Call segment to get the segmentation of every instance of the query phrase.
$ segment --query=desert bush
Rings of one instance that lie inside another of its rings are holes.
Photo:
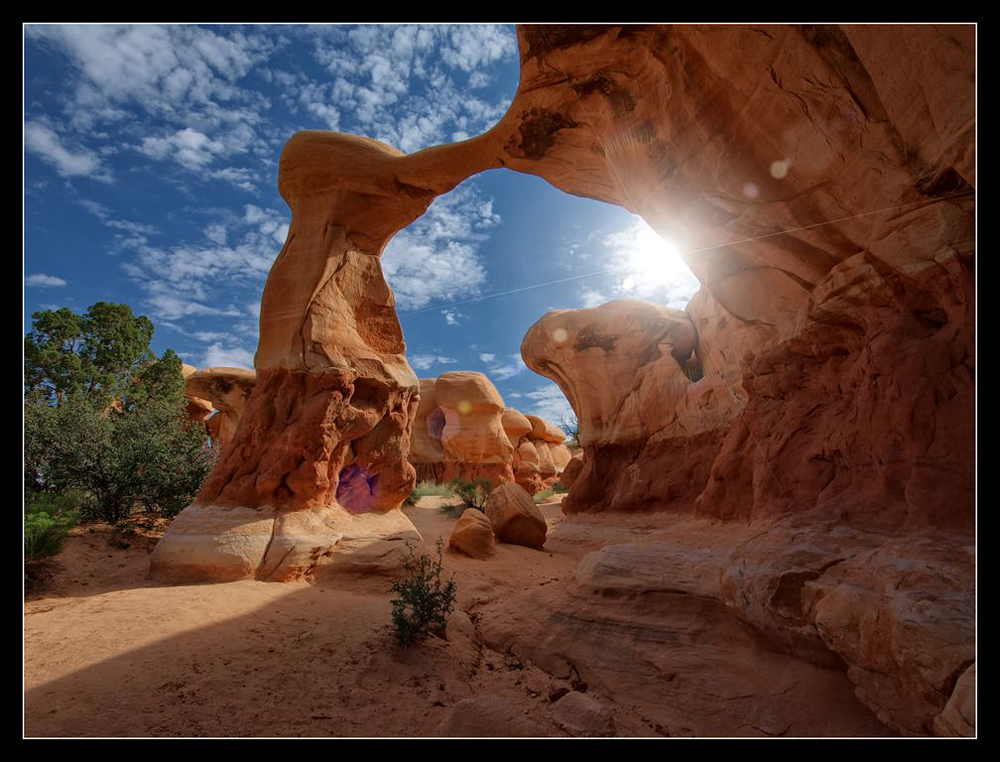
[[[399,596],[391,601],[393,630],[397,641],[405,648],[429,634],[439,634],[445,629],[448,617],[454,609],[456,594],[456,585],[453,579],[443,584],[441,579],[443,542],[439,539],[437,543],[437,559],[425,554],[416,557],[411,546],[403,567],[407,573],[406,577],[393,583],[391,590]]]
[[[83,501],[83,496],[73,492],[57,493],[29,493],[26,497],[24,523],[24,554],[26,560],[32,561],[56,555],[62,550],[68,538],[69,531],[77,524],[79,517],[79,508]]]
[[[452,481],[450,486],[454,494],[458,496],[467,507],[474,508],[482,511],[487,499],[494,488],[492,481],[482,478],[477,478],[471,481],[457,478]]]
[[[447,484],[438,484],[434,482],[425,480],[418,483],[404,502],[409,505],[415,505],[417,500],[422,497],[428,496],[451,497],[455,495],[451,486]]]

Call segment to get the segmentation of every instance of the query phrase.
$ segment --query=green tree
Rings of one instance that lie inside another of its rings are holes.
[[[154,359],[150,346],[154,330],[152,322],[144,316],[136,317],[128,305],[100,302],[91,306],[84,315],[78,315],[67,308],[33,313],[33,328],[25,339],[25,390],[38,393],[61,405],[69,394],[84,392],[104,402],[120,394],[133,372]]]
[[[37,313],[33,331],[26,340],[25,407],[25,492],[79,490],[85,496],[82,508],[85,514],[118,523],[138,509],[171,516],[190,503],[213,464],[203,425],[184,420],[184,384],[180,358],[170,349],[158,360],[149,348],[154,326],[146,317],[135,318],[128,306],[102,303],[92,306],[80,321],[81,331],[74,335],[70,310]],[[29,363],[28,347],[34,352]]]

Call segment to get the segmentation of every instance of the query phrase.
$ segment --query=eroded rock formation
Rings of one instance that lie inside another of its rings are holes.
[[[514,479],[511,467],[513,447],[506,433],[501,419],[504,409],[503,399],[488,378],[480,373],[468,371],[446,372],[435,379],[420,379],[420,403],[417,409],[409,458],[417,470],[417,479],[443,483],[456,478],[471,480],[478,478],[487,479],[494,484]]]
[[[381,541],[398,547],[418,534],[398,506],[414,485],[415,473],[407,458],[410,428],[417,404],[417,380],[405,359],[403,339],[391,294],[381,271],[379,256],[390,237],[423,213],[434,198],[484,166],[482,158],[445,148],[408,157],[376,140],[334,133],[302,132],[289,139],[281,156],[279,190],[293,211],[287,240],[272,269],[262,299],[260,340],[255,360],[257,381],[231,442],[193,504],[180,514],[153,554],[151,574],[167,580],[291,579],[310,572],[337,550],[361,549]]]
[[[185,376],[189,415],[193,405],[202,408],[207,405],[218,412],[205,419],[213,445],[217,449],[221,456],[229,446],[234,436],[248,399],[258,380],[254,371],[237,368],[207,368],[199,370],[194,370]]]
[[[284,579],[307,573],[337,548],[414,533],[398,507],[415,480],[406,458],[418,390],[378,258],[388,239],[464,178],[490,167],[537,174],[565,191],[625,206],[677,244],[705,288],[682,316],[644,310],[636,336],[614,333],[614,347],[588,340],[581,316],[559,316],[578,351],[544,347],[526,353],[552,363],[549,373],[583,405],[583,360],[635,341],[649,352],[633,360],[640,388],[599,392],[580,429],[591,455],[623,436],[638,457],[606,464],[600,477],[618,481],[601,495],[586,462],[567,499],[570,510],[638,506],[643,489],[658,496],[651,509],[693,501],[697,515],[751,532],[710,551],[695,537],[690,550],[710,576],[689,579],[690,558],[674,558],[670,589],[631,564],[628,581],[619,621],[641,622],[635,644],[657,631],[650,600],[684,604],[713,636],[685,653],[685,680],[671,681],[655,652],[647,656],[659,690],[699,698],[700,668],[769,643],[777,646],[764,687],[755,664],[737,680],[750,697],[774,690],[774,700],[851,710],[842,669],[865,706],[897,733],[967,732],[974,647],[971,624],[972,564],[974,517],[974,36],[974,26],[644,26],[520,27],[521,77],[515,100],[501,122],[482,136],[406,156],[372,139],[307,131],[293,136],[282,153],[279,188],[293,210],[292,226],[263,293],[256,385],[227,452],[194,504],[181,514],[155,553],[153,571],[171,579]],[[674,399],[669,426],[610,412],[605,403],[654,398],[653,388]],[[576,615],[566,590],[552,584],[537,592],[531,617],[566,624]],[[818,717],[807,729],[864,731],[867,720]],[[632,630],[592,626],[605,662],[631,650],[607,647],[607,638]],[[582,591],[609,587],[594,565],[577,570]],[[752,714],[759,701],[746,700],[746,720],[767,734],[790,732]],[[554,626],[530,646],[543,664],[545,644],[562,637]],[[556,459],[533,439],[539,473]],[[741,731],[708,715],[703,728]],[[713,395],[698,397],[712,372]],[[669,342],[654,336],[669,324]]]
[[[580,444],[585,448],[582,471],[573,477],[574,487],[564,501],[564,510],[664,510],[664,506],[684,496],[695,498],[707,481],[709,465],[727,426],[742,407],[715,373],[703,374],[697,351],[699,337],[690,318],[682,311],[635,300],[623,299],[585,310],[558,310],[549,313],[528,330],[521,351],[528,367],[557,381],[575,410],[580,426]],[[565,455],[559,471],[569,462],[569,451]]]
[[[776,640],[842,659],[859,698],[892,728],[914,734],[961,726],[957,681],[975,658],[972,624],[972,557],[953,550],[971,546],[974,517],[974,46],[972,26],[704,27],[549,28],[522,31],[522,116],[548,109],[552,133],[522,144],[527,168],[567,190],[623,203],[680,246],[704,288],[667,332],[668,318],[651,305],[551,313],[530,330],[522,351],[529,366],[557,381],[577,410],[585,452],[583,468],[563,504],[566,510],[669,509],[752,523],[761,539],[720,564],[739,580],[723,594],[728,606]],[[939,569],[896,594],[902,567]],[[769,572],[750,563],[757,552],[778,559]],[[921,665],[942,643],[948,643],[948,657]],[[839,526],[834,546],[818,540]],[[924,594],[930,611],[913,602]],[[557,71],[570,85],[550,81]]]

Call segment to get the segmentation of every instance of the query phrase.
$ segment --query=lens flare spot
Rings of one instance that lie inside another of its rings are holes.
[[[790,166],[790,162],[786,160],[775,160],[770,166],[770,174],[777,179],[782,179],[787,176]]]
[[[552,332],[552,337],[555,343],[560,344],[566,342],[568,338],[568,334],[566,330],[562,328],[557,328]]]
[[[461,414],[467,414],[472,411],[472,407],[471,403],[467,400],[462,400],[458,402],[456,407],[457,411]]]
[[[756,183],[749,182],[744,185],[743,190],[745,196],[751,199],[756,199],[759,194],[759,187]]]
[[[635,285],[635,279],[631,276],[626,276],[622,282],[622,290],[628,291],[633,289]]]

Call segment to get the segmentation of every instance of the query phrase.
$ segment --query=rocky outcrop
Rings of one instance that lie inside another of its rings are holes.
[[[523,416],[518,411],[514,411],[519,417],[519,426],[526,424],[531,427],[522,436],[515,454],[515,480],[531,494],[551,488],[571,457],[569,450],[562,443],[565,439],[565,434],[561,429],[538,416],[532,415]]]
[[[584,310],[547,316],[528,333],[523,353],[529,366],[557,381],[577,409],[586,453],[583,470],[563,503],[565,510],[674,510],[764,527],[777,559],[778,599],[818,592],[819,581],[853,569],[851,580],[823,590],[817,607],[763,622],[740,604],[732,608],[777,639],[805,628],[822,641],[811,654],[836,652],[861,700],[894,730],[910,733],[940,732],[959,677],[975,655],[970,615],[973,559],[960,553],[926,562],[940,571],[916,585],[953,614],[958,627],[943,634],[931,616],[913,612],[913,600],[890,592],[903,568],[923,566],[920,537],[939,536],[944,546],[971,546],[974,517],[974,43],[972,26],[742,26],[523,29],[521,117],[559,114],[546,138],[522,130],[523,167],[567,190],[628,205],[682,249],[704,288],[681,315],[669,342],[662,344]],[[800,568],[780,550],[793,521],[798,543],[815,542],[833,525],[845,529],[828,559],[838,572]],[[634,370],[613,383],[608,368],[621,341],[637,340]],[[949,643],[949,657],[926,668],[913,668],[936,643]],[[726,593],[730,601],[754,600],[754,584],[745,578]],[[693,406],[691,397],[707,380],[715,388]],[[572,83],[557,95],[552,71]],[[837,557],[873,560],[866,571]],[[742,556],[728,559],[734,572],[750,560]],[[654,394],[642,386],[677,381]],[[892,52],[920,49],[904,62]]]
[[[186,386],[185,394],[189,403],[189,412],[192,405],[206,404],[218,411],[206,420],[213,445],[220,454],[224,453],[233,439],[248,399],[257,383],[257,377],[254,371],[239,368],[216,368],[194,370],[185,376]]]
[[[514,449],[505,431],[502,420],[504,405],[502,397],[486,376],[478,372],[454,371],[442,374],[437,379],[420,379],[421,398],[414,423],[414,432],[409,459],[416,468],[418,479],[443,483],[455,478],[469,480],[486,479],[495,484],[514,479],[511,465]]]
[[[715,374],[704,375],[698,353],[698,335],[686,312],[625,298],[590,309],[552,311],[530,328],[522,344],[522,354],[528,367],[557,381],[573,407],[580,425],[579,440],[585,451],[583,466],[563,504],[565,512],[611,510],[659,510],[685,497],[690,504],[706,484],[709,465],[728,424],[742,407]],[[558,471],[570,461],[568,449]]]
[[[463,151],[431,151],[412,157],[372,139],[332,133],[301,132],[291,138],[282,152],[278,189],[293,211],[288,238],[269,275],[261,303],[260,340],[255,359],[257,382],[231,441],[192,506],[179,515],[152,555],[151,574],[165,580],[292,579],[311,572],[340,547],[386,542],[394,548],[419,535],[399,507],[415,483],[415,471],[407,460],[410,430],[417,404],[418,381],[406,361],[404,344],[391,293],[382,274],[379,257],[389,238],[424,212],[433,199],[491,162]]]

